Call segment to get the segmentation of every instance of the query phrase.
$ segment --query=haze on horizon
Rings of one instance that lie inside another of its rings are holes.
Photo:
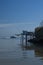
[[[9,35],[14,35],[16,33],[21,33],[22,29],[23,30],[33,31],[35,27],[39,26],[40,23],[43,19],[43,0],[0,0],[0,36],[6,35],[4,36]]]

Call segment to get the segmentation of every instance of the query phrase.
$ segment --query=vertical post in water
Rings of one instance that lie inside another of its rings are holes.
[[[22,47],[23,45],[23,38],[24,38],[22,33]]]
[[[26,35],[26,47],[27,45],[27,33]]]
[[[22,46],[22,34],[20,37],[20,43]]]

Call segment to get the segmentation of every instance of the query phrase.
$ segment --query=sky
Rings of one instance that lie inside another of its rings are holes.
[[[23,30],[33,31],[35,27],[39,26],[41,21],[43,20],[43,0],[0,0],[0,35],[14,35],[15,33],[19,33]]]

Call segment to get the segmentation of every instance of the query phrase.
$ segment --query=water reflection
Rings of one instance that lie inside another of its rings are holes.
[[[24,58],[33,57],[42,58],[41,60],[43,60],[43,50],[43,46],[37,45],[35,45],[31,43],[29,43],[28,46],[23,45],[25,46],[21,45],[23,46],[21,47],[23,52],[23,56]]]
[[[35,51],[35,56],[38,57],[43,57],[43,48],[39,47],[40,48],[36,48]]]
[[[27,52],[24,50],[22,54],[24,55],[22,55],[25,60],[27,57]]]

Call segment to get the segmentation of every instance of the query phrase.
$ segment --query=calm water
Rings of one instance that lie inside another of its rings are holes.
[[[33,60],[34,58],[35,62],[39,62],[43,64],[43,47],[39,46],[38,47],[33,45],[34,44],[29,45],[29,48],[27,50],[24,48],[22,48],[20,44],[21,44],[20,39],[0,39],[0,59],[13,59],[11,58],[19,60],[23,59],[21,60],[26,59],[27,59],[31,61],[32,60]],[[29,44],[30,44],[30,43],[29,42]]]

